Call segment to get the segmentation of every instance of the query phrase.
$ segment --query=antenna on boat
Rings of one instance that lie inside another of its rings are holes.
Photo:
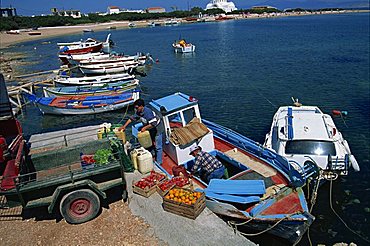
[[[294,99],[296,98],[292,97],[291,98],[293,102],[293,105],[297,107],[303,106],[302,105],[302,103],[299,103],[298,98]]]

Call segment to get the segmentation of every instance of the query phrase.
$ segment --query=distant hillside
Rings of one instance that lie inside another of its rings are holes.
[[[309,0],[269,0],[265,1],[262,1],[259,3],[251,5],[244,3],[237,6],[240,9],[248,9],[254,6],[267,5],[275,7],[281,10],[288,8],[301,8],[308,9],[337,8],[335,7],[342,8],[369,8],[369,0],[347,1],[340,2],[342,1],[314,0],[315,1]]]

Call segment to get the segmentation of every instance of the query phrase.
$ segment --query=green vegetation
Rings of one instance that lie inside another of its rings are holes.
[[[226,14],[222,9],[214,9],[204,10],[199,7],[194,7],[189,11],[182,11],[175,8],[173,12],[159,13],[145,13],[141,14],[137,13],[124,13],[108,15],[100,15],[93,13],[88,14],[88,16],[83,16],[80,18],[75,19],[68,16],[38,16],[32,17],[24,16],[0,17],[0,31],[14,30],[19,29],[33,28],[38,27],[67,26],[91,23],[103,23],[113,21],[135,21],[152,19],[173,18],[181,18],[197,16],[200,12],[204,15],[211,15]],[[256,14],[283,12],[274,8],[268,8],[266,9],[240,9],[227,14],[257,13]],[[296,9],[285,10],[288,12],[298,12],[313,11],[298,8]],[[315,10],[318,11],[342,10],[336,8],[327,9]]]

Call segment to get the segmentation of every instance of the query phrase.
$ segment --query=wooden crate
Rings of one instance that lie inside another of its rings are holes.
[[[176,186],[174,183],[169,189],[168,189],[164,191],[162,191],[159,187],[159,186],[162,182],[169,181],[166,179],[164,180],[163,180],[159,183],[157,185],[157,192],[160,196],[164,197],[167,192]],[[193,190],[193,183],[191,179],[189,179],[189,184],[185,185],[181,187],[177,186],[177,188],[180,188]]]
[[[157,184],[156,189],[157,193],[162,197],[166,194],[169,193],[167,192],[176,186],[174,185],[173,185],[168,189],[164,191],[161,190],[158,185],[161,183]]]
[[[156,192],[156,185],[155,185],[150,188],[146,187],[145,189],[142,189],[134,185],[134,184],[139,181],[133,181],[132,186],[134,194],[135,193],[145,197],[149,197],[154,193]]]
[[[198,216],[204,209],[206,205],[206,201],[204,193],[202,193],[202,197],[198,198],[195,204],[191,205],[186,204],[178,202],[168,199],[163,196],[163,202],[162,206],[165,211],[169,212],[182,216],[192,219],[196,219]],[[188,189],[180,188],[186,190],[191,191],[193,190]],[[178,188],[180,187],[175,187]]]

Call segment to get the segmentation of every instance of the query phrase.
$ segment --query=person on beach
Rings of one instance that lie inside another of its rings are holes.
[[[137,99],[134,103],[135,114],[130,117],[123,126],[120,127],[119,130],[125,130],[128,125],[132,122],[140,121],[144,124],[140,131],[144,133],[147,129],[150,134],[152,142],[152,147],[148,148],[149,151],[154,152],[153,155],[154,159],[160,164],[162,164],[162,141],[163,129],[160,118],[156,115],[154,111],[149,108],[145,106],[145,103],[143,99]]]
[[[213,156],[206,152],[201,150],[203,149],[199,146],[194,146],[190,148],[190,152],[189,155],[191,155],[195,157],[195,163],[192,168],[190,172],[193,174],[200,168],[200,173],[202,180],[204,180],[207,184],[209,183],[211,179],[220,179],[224,176],[225,168],[223,164]]]

